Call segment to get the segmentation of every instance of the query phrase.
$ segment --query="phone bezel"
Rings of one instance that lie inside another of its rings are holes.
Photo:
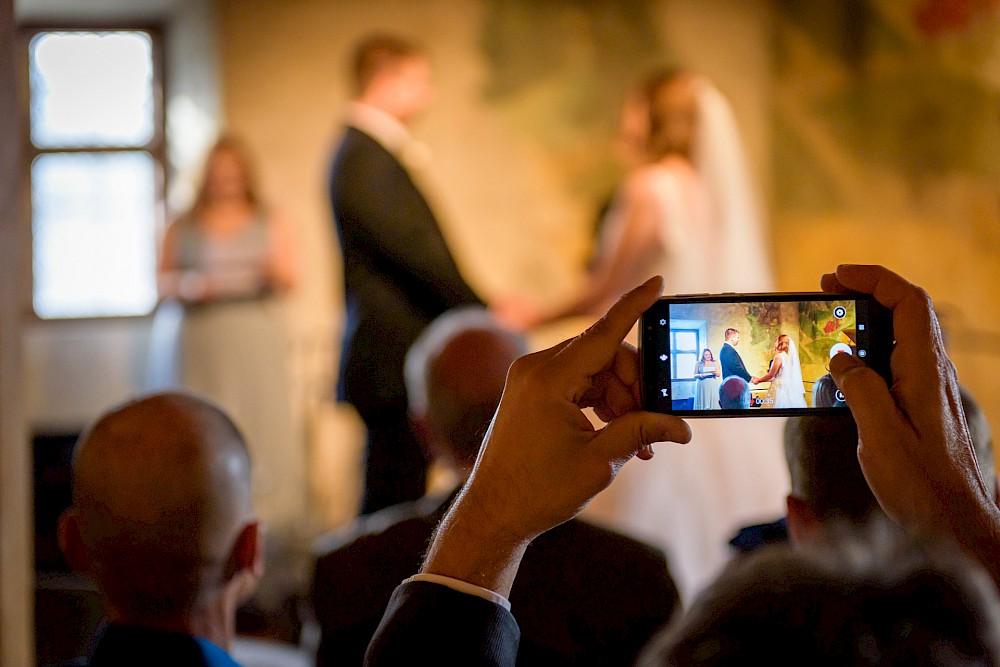
[[[766,408],[702,410],[656,409],[656,398],[648,392],[657,390],[657,382],[650,386],[647,381],[650,376],[655,377],[657,365],[664,363],[657,358],[662,352],[654,347],[655,354],[643,354],[651,348],[649,341],[656,333],[650,318],[659,319],[664,304],[703,303],[791,302],[802,301],[834,301],[842,299],[855,301],[859,320],[863,309],[867,310],[866,330],[868,356],[863,360],[891,385],[890,358],[894,342],[891,312],[868,295],[856,293],[810,292],[781,292],[777,293],[715,294],[687,294],[662,297],[639,317],[638,344],[640,367],[640,393],[644,409],[686,418],[749,417],[776,417],[849,413],[849,407]]]

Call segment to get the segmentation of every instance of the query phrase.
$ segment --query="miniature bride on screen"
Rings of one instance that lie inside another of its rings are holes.
[[[755,383],[771,382],[764,398],[764,406],[770,408],[803,408],[807,407],[799,357],[795,343],[787,334],[782,334],[777,337],[774,345],[775,355],[770,369],[764,376],[751,380]]]

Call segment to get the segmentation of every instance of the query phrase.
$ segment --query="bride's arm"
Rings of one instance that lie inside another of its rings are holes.
[[[629,176],[619,200],[609,214],[607,225],[622,225],[623,229],[614,246],[601,249],[598,263],[575,298],[567,304],[547,315],[544,320],[553,320],[568,316],[595,313],[603,309],[605,305],[650,276],[639,275],[637,267],[644,267],[652,253],[659,252],[659,208],[649,182],[649,173],[645,170],[641,170]]]
[[[782,365],[782,359],[780,354],[774,356],[773,362],[769,371],[765,375],[758,378],[756,383],[761,383],[771,381],[776,376]]]

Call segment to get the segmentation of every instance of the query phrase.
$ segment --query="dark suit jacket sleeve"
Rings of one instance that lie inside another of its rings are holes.
[[[365,256],[373,258],[378,272],[391,275],[395,283],[403,288],[417,304],[429,312],[442,312],[457,305],[482,303],[463,279],[440,231],[434,214],[406,171],[393,156],[368,136],[350,128],[347,137],[335,164],[331,182],[331,196],[342,234],[350,234],[350,244],[357,244]]]
[[[514,667],[520,638],[520,631],[512,614],[501,606],[481,598],[456,591],[443,585],[427,582],[409,582],[397,587],[368,649],[365,664],[370,667],[409,664],[462,665],[500,667]]]
[[[734,375],[740,377],[748,382],[751,380],[751,376],[745,367],[740,356],[735,349],[728,345],[723,347],[721,354],[722,358],[727,369],[724,369],[724,375]]]

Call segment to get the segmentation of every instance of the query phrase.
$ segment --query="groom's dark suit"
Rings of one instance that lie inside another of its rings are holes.
[[[722,346],[720,353],[720,357],[722,377],[736,376],[750,382],[752,377],[745,367],[741,357],[732,344],[727,343]]]
[[[403,368],[406,351],[428,323],[451,307],[482,302],[462,278],[428,204],[399,160],[371,136],[353,127],[348,127],[335,155],[330,178],[330,195],[344,262],[344,279],[347,313],[337,398],[353,403],[368,428],[368,453],[363,513],[423,496],[425,489],[426,461],[422,448],[408,423]]]

